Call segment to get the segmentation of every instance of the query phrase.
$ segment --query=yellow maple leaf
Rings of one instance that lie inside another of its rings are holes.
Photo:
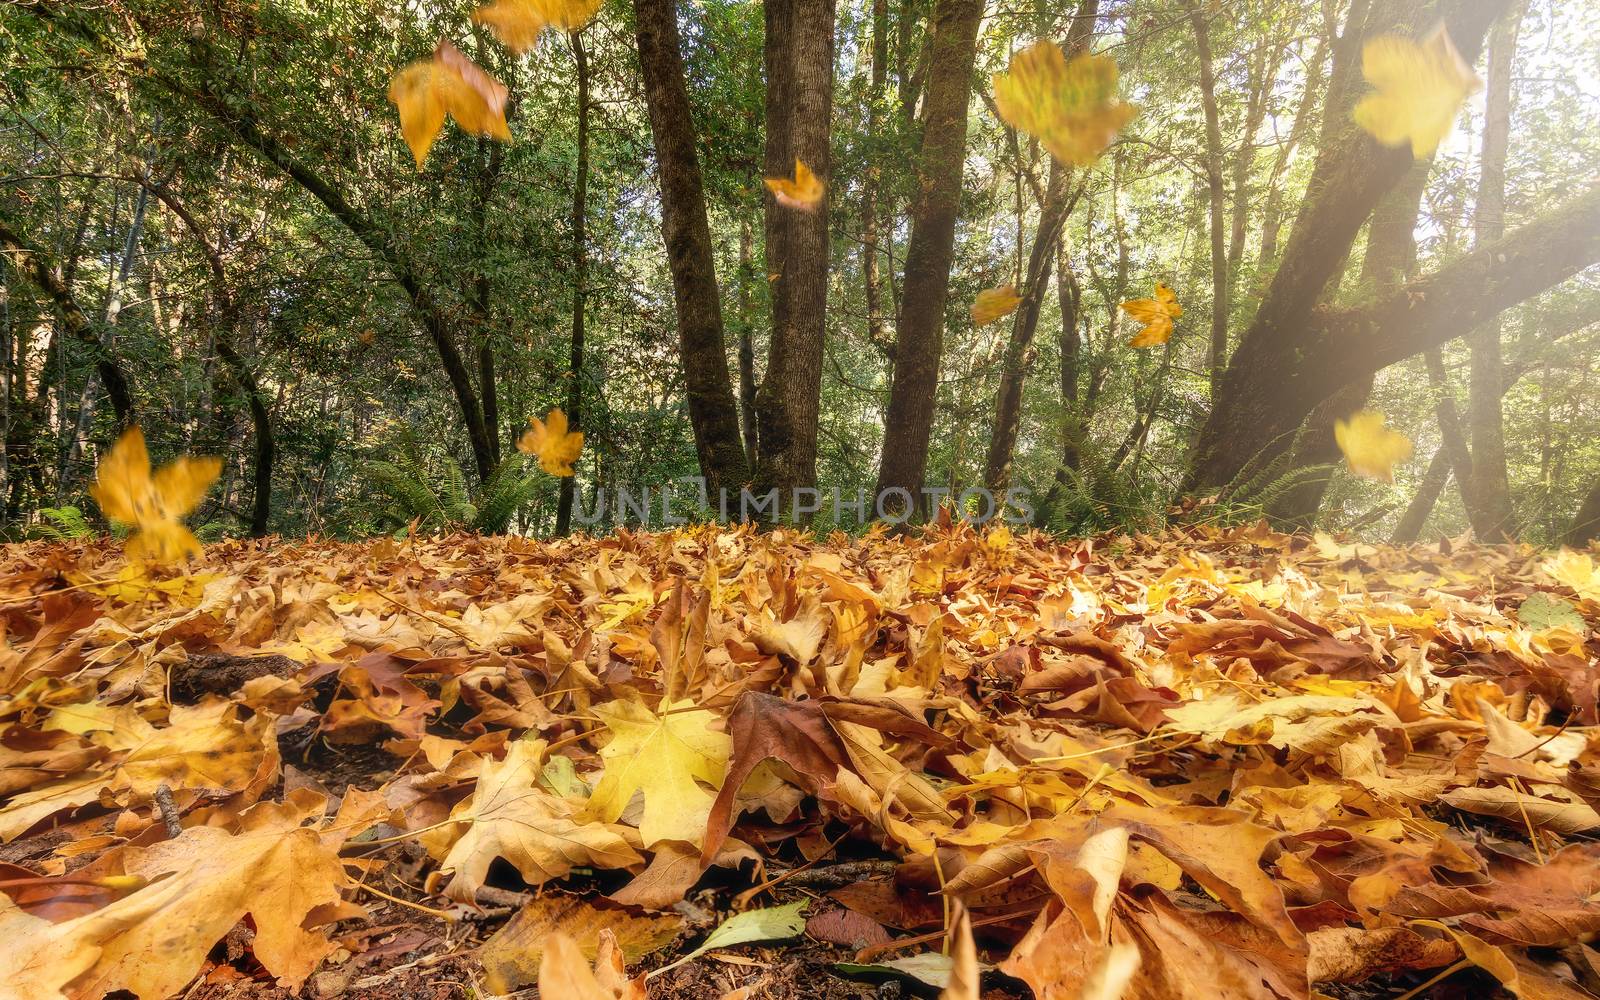
[[[1393,466],[1411,456],[1413,449],[1412,442],[1403,435],[1384,426],[1385,418],[1382,413],[1370,410],[1361,410],[1351,415],[1348,421],[1335,420],[1335,437],[1337,445],[1344,454],[1352,471],[1360,475],[1386,482],[1393,482]]]
[[[1590,554],[1564,548],[1545,562],[1542,567],[1546,573],[1558,583],[1572,589],[1582,598],[1600,601],[1600,567]]]
[[[474,11],[472,20],[489,26],[504,45],[519,55],[532,48],[544,30],[548,28],[564,31],[575,31],[587,25],[598,14],[602,0],[498,0]]]
[[[765,178],[764,183],[781,205],[804,212],[814,212],[822,201],[825,189],[823,183],[804,162],[796,158],[794,178]]]
[[[581,431],[569,432],[567,415],[558,408],[552,408],[543,422],[535,417],[529,417],[530,429],[522,434],[517,443],[518,451],[538,457],[542,470],[553,476],[566,477],[575,475],[573,464],[581,453],[584,437]]]
[[[1020,297],[1014,285],[1008,284],[980,291],[970,309],[971,318],[975,326],[983,326],[998,320],[1014,312],[1020,303]]]
[[[508,89],[477,66],[447,40],[441,39],[431,59],[414,62],[398,72],[391,81],[387,97],[399,110],[403,135],[420,171],[448,113],[465,132],[508,141],[510,136],[504,113]]]
[[[1007,71],[993,76],[993,98],[1002,121],[1040,140],[1051,154],[1063,162],[1085,167],[1094,163],[1137,110],[1117,96],[1118,68],[1113,58],[1083,53],[1068,61],[1059,45],[1049,40],[1041,40],[1015,54]]]
[[[220,458],[180,458],[152,474],[148,453],[141,430],[135,426],[126,431],[99,464],[96,480],[89,491],[108,519],[134,527],[137,532],[126,545],[128,556],[169,563],[202,551],[200,543],[180,520],[195,507],[221,471]]]
[[[1481,87],[1481,81],[1457,51],[1442,24],[1419,43],[1403,37],[1384,35],[1368,41],[1363,50],[1363,76],[1376,90],[1363,98],[1352,111],[1355,122],[1382,144],[1399,147],[1409,141],[1415,158],[1431,155],[1450,130],[1463,101]]]
[[[574,867],[627,868],[644,862],[629,843],[623,828],[574,819],[582,806],[536,787],[546,744],[542,741],[515,740],[508,743],[505,760],[499,762],[486,758],[470,798],[455,807],[450,819],[471,826],[448,850],[439,873],[455,873],[443,892],[452,899],[471,903],[496,857],[513,864],[531,886],[567,875]]]
[[[639,831],[647,848],[667,839],[701,845],[715,794],[725,776],[731,747],[729,735],[710,729],[719,717],[708,711],[693,708],[692,700],[663,706],[659,717],[639,702],[617,701],[592,707],[614,736],[599,752],[607,767],[590,798],[590,814],[605,823],[615,822],[636,793],[643,792],[644,802]]]
[[[1145,326],[1127,344],[1132,347],[1139,348],[1156,346],[1167,343],[1173,333],[1173,320],[1182,316],[1183,310],[1174,293],[1168,286],[1157,282],[1153,298],[1132,300],[1121,303],[1120,308]]]

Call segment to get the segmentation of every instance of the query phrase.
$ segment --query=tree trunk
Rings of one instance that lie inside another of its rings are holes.
[[[276,450],[270,415],[260,384],[253,371],[239,353],[233,339],[240,312],[239,303],[232,296],[221,251],[211,242],[200,222],[169,187],[141,177],[141,184],[179,218],[199,245],[211,271],[215,304],[214,345],[218,354],[244,393],[251,417],[255,446],[253,499],[249,530],[251,537],[263,537],[268,534],[271,509],[271,480]]]
[[[790,0],[767,4],[767,165],[771,176],[792,176],[797,159],[804,162],[824,184],[823,200],[813,211],[799,211],[780,205],[769,191],[765,196],[769,275],[776,275],[773,284],[773,323],[765,374],[757,395],[759,461],[756,479],[761,490],[777,489],[785,506],[794,488],[811,486],[815,483],[819,405],[827,302],[831,165],[830,130],[834,66],[834,0]]]
[[[921,496],[937,395],[945,310],[959,203],[976,40],[984,6],[979,0],[938,0],[935,8],[933,53],[924,109],[921,154],[917,165],[918,191],[906,261],[891,388],[877,491],[905,489],[917,505]]]
[[[590,85],[588,61],[581,30],[569,34],[577,79],[577,161],[572,206],[572,236],[573,302],[566,410],[570,427],[581,430],[584,370],[587,257],[586,234],[586,209],[589,168],[589,123]],[[576,475],[561,478],[555,529],[557,535],[565,535],[570,530]]]
[[[1309,364],[1308,351],[1326,346],[1327,318],[1318,308],[1328,283],[1341,269],[1358,232],[1383,196],[1403,178],[1412,161],[1409,148],[1385,148],[1351,123],[1333,128],[1334,136],[1322,151],[1291,237],[1261,305],[1228,364],[1216,397],[1219,403],[1203,424],[1182,489],[1190,493],[1226,486],[1251,469],[1272,463],[1292,444],[1294,431],[1310,409],[1339,387],[1378,369],[1352,353],[1331,369],[1345,376],[1336,380]],[[1509,0],[1454,4],[1444,22],[1465,59],[1475,59],[1489,24]],[[1511,304],[1502,298],[1513,285],[1536,285],[1518,265],[1499,265],[1474,255],[1475,267],[1507,279],[1514,270],[1522,280],[1502,280],[1464,296],[1466,309],[1431,301],[1422,309],[1464,315],[1479,309],[1497,312]],[[1385,354],[1404,343],[1406,357],[1428,346],[1429,336],[1398,336]],[[1567,239],[1562,246],[1581,255],[1583,239]],[[1386,15],[1401,18],[1413,9],[1397,3]],[[1367,320],[1383,310],[1382,304],[1358,315]],[[1533,250],[1555,263],[1548,247]]]
[[[1033,360],[1033,343],[1044,299],[1048,291],[1052,261],[1058,255],[1064,223],[1076,199],[1076,194],[1069,196],[1068,187],[1074,171],[1052,158],[1021,294],[1021,302],[1013,317],[1011,334],[1005,350],[985,468],[985,485],[998,496],[1008,484],[1020,422],[1024,383]],[[1086,50],[1099,7],[1099,0],[1083,0],[1068,30],[1064,52],[1069,60]],[[1018,171],[1023,170],[1019,157]]]
[[[1218,397],[1227,356],[1228,295],[1229,281],[1225,220],[1226,207],[1223,174],[1223,150],[1215,91],[1215,78],[1206,15],[1195,0],[1186,0],[1188,15],[1194,33],[1199,64],[1199,78],[1205,126],[1206,141],[1204,162],[1208,191],[1212,283],[1211,326],[1207,362],[1212,398]]]
[[[98,333],[95,325],[78,305],[71,291],[53,265],[41,252],[27,243],[14,229],[9,219],[0,218],[0,242],[11,255],[11,264],[45,292],[60,313],[68,333],[86,347],[95,363],[96,373],[107,390],[119,427],[131,424],[134,419],[134,405],[128,380]]]
[[[1562,538],[1563,544],[1577,548],[1585,546],[1600,538],[1600,478],[1597,478]]]
[[[1398,523],[1391,540],[1393,544],[1409,544],[1417,541],[1451,474],[1451,464],[1443,449],[1436,451],[1428,466],[1422,482]]]
[[[673,0],[639,0],[635,3],[637,36],[661,189],[662,230],[673,284],[689,410],[700,466],[712,496],[721,488],[739,489],[749,478],[739,431],[738,416],[725,355],[723,322],[694,127],[687,92]]]
[[[1381,201],[1370,222],[1361,278],[1363,287],[1375,294],[1393,293],[1415,269],[1417,253],[1414,233],[1432,159],[1416,163],[1403,181]],[[1370,373],[1337,390],[1311,412],[1297,442],[1292,465],[1299,468],[1336,464],[1342,458],[1334,434],[1335,423],[1365,406],[1376,376]],[[1308,530],[1315,525],[1330,481],[1329,476],[1317,476],[1293,486],[1268,512],[1271,519],[1293,529]]]
[[[863,180],[862,211],[862,258],[864,291],[867,319],[868,340],[876,348],[886,347],[879,258],[879,193],[882,167],[875,164],[867,167]],[[867,132],[869,140],[876,142],[881,129],[882,105],[887,96],[888,28],[888,0],[872,0],[872,40]]]
[[[1503,428],[1501,330],[1498,320],[1489,320],[1467,336],[1471,358],[1468,418],[1471,438],[1472,466],[1470,483],[1458,473],[1476,536],[1485,541],[1507,541],[1516,530],[1510,497]],[[1509,15],[1496,23],[1490,33],[1486,89],[1485,122],[1481,160],[1481,174],[1474,214],[1474,247],[1491,243],[1503,237],[1505,217],[1505,167],[1511,115],[1511,75],[1519,25],[1527,0],[1519,0]]]
[[[741,429],[747,464],[753,469],[758,461],[757,384],[755,373],[754,320],[754,270],[752,230],[748,221],[741,222],[738,281],[738,323],[739,397]]]
[[[1258,269],[1261,274],[1269,274],[1276,260],[1278,243],[1282,223],[1284,186],[1282,180],[1294,153],[1307,129],[1325,81],[1324,62],[1337,30],[1336,14],[1337,0],[1323,0],[1323,28],[1318,37],[1307,65],[1307,77],[1287,138],[1279,148],[1267,184],[1268,198],[1263,209]]]

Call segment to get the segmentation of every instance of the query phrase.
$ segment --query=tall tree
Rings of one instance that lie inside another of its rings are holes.
[[[566,407],[569,424],[573,429],[581,429],[585,356],[585,315],[587,288],[588,252],[586,234],[589,163],[590,74],[587,52],[580,29],[569,34],[577,82],[576,176],[574,181],[571,226],[572,250],[573,298]],[[569,475],[561,480],[555,530],[558,535],[569,532],[577,478]]]
[[[1216,85],[1208,17],[1196,0],[1185,0],[1189,20],[1193,30],[1199,64],[1199,81],[1206,137],[1204,164],[1207,179],[1212,288],[1212,306],[1207,366],[1213,397],[1218,393],[1227,356],[1229,271],[1227,251],[1226,208],[1223,163],[1224,155],[1216,94]]]
[[[967,123],[978,27],[984,10],[981,0],[937,0],[934,10],[932,53],[922,121],[921,151],[916,166],[918,192],[906,260],[894,357],[894,368],[877,489],[879,493],[897,488],[909,491],[914,501],[921,496],[937,395],[948,289],[967,135]]]
[[[713,495],[720,488],[738,489],[750,478],[740,438],[738,415],[725,355],[723,322],[694,125],[686,87],[674,0],[638,0],[635,5],[637,38],[661,191],[662,232],[672,277],[679,332],[679,350],[687,388],[688,406],[701,470]]]
[[[765,41],[767,138],[764,163],[770,177],[792,176],[800,160],[825,184],[822,202],[809,212],[781,205],[770,191],[766,196],[767,265],[772,281],[772,329],[764,378],[757,393],[758,462],[757,483],[762,490],[777,489],[786,502],[793,489],[815,484],[818,424],[828,285],[829,241],[828,193],[832,161],[830,135],[834,66],[834,0],[791,0],[765,4]]]

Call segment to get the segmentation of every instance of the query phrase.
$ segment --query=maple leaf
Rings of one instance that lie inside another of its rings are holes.
[[[996,321],[1014,312],[1020,304],[1020,297],[1014,285],[1008,284],[983,290],[978,293],[970,309],[970,314],[973,324],[980,327]]]
[[[1174,327],[1173,321],[1182,316],[1183,310],[1172,290],[1164,284],[1156,283],[1153,298],[1131,300],[1121,303],[1119,308],[1145,326],[1128,342],[1128,346],[1139,348],[1158,346],[1167,342],[1171,337]]]
[[[545,746],[544,741],[511,740],[504,761],[484,760],[471,797],[451,811],[452,822],[470,824],[442,860],[439,874],[454,873],[444,891],[450,898],[470,903],[483,883],[492,862],[499,857],[511,863],[531,886],[567,875],[575,867],[630,868],[645,861],[630,845],[623,829],[574,819],[581,807],[537,787]]]
[[[608,929],[601,931],[594,967],[592,971],[577,943],[569,936],[560,932],[553,933],[546,942],[538,976],[538,996],[557,1000],[643,1000],[647,996],[643,976],[630,980],[626,976],[621,951],[612,932]]]
[[[618,701],[595,706],[593,711],[611,731],[614,737],[599,751],[607,766],[590,799],[590,813],[604,822],[616,822],[636,793],[642,793],[644,802],[639,831],[647,847],[666,839],[701,845],[715,795],[699,783],[719,789],[726,773],[731,746],[729,735],[708,728],[718,717],[687,700],[662,706],[660,715],[653,714],[640,702]]]
[[[763,182],[782,206],[805,212],[814,212],[821,203],[825,190],[824,184],[803,161],[796,158],[793,178],[765,178]]]
[[[1581,598],[1600,602],[1600,564],[1590,554],[1563,548],[1544,562],[1542,568],[1554,581],[1573,590]]]
[[[126,430],[98,465],[96,482],[90,486],[90,493],[110,520],[134,527],[137,533],[127,541],[126,550],[130,558],[146,558],[159,563],[171,563],[203,551],[199,542],[180,519],[194,509],[221,471],[220,458],[180,458],[153,473],[142,432],[136,425]]]
[[[336,906],[346,881],[336,842],[326,841],[317,829],[301,824],[321,816],[323,797],[301,790],[282,804],[263,803],[240,815],[238,833],[212,826],[194,826],[175,839],[123,850],[121,861],[125,872],[148,880],[144,887],[96,911],[41,929],[30,941],[40,954],[49,954],[65,964],[80,965],[85,954],[94,955],[91,965],[71,982],[74,996],[98,996],[125,989],[143,1000],[154,1000],[178,994],[200,969],[208,951],[247,915],[256,927],[251,949],[257,960],[286,987],[294,991],[335,946],[323,933],[303,926],[319,909]]]
[[[568,418],[562,410],[552,407],[543,423],[536,417],[529,417],[530,428],[517,440],[517,449],[523,453],[536,456],[542,469],[552,476],[567,477],[575,475],[573,464],[581,453],[584,437],[581,431],[569,432]]]
[[[1351,415],[1348,421],[1335,420],[1335,438],[1338,446],[1345,456],[1352,471],[1359,475],[1385,482],[1393,482],[1393,466],[1410,457],[1413,450],[1412,442],[1403,435],[1386,427],[1384,414],[1371,410],[1361,410]]]
[[[1114,58],[1084,53],[1068,61],[1059,45],[1049,40],[1041,40],[1015,54],[1007,71],[992,78],[994,102],[1002,121],[1040,140],[1051,154],[1061,161],[1079,166],[1092,166],[1137,109],[1117,97],[1118,70]]]
[[[391,81],[388,97],[399,111],[403,136],[420,172],[448,114],[466,132],[507,141],[511,138],[504,113],[509,90],[477,66],[446,39],[441,38],[431,59],[417,61],[400,70]]]
[[[474,11],[473,21],[489,25],[501,42],[519,56],[537,44],[539,37],[546,28],[569,32],[581,29],[594,19],[602,4],[602,0],[498,0]]]
[[[647,915],[617,906],[599,906],[573,896],[545,895],[523,905],[477,952],[485,971],[485,984],[495,995],[505,995],[536,981],[549,944],[557,935],[573,941],[583,958],[597,958],[597,976],[608,970],[616,974],[615,984],[623,981],[623,961],[635,962],[671,943],[683,929],[684,919],[674,913]]]
[[[1409,143],[1416,159],[1431,155],[1450,130],[1462,103],[1482,86],[1481,80],[1459,54],[1442,23],[1419,43],[1403,37],[1386,35],[1369,40],[1363,48],[1363,76],[1376,90],[1363,98],[1351,113],[1356,123],[1382,144],[1395,147]]]

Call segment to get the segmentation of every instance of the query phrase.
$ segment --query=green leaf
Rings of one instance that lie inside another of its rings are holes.
[[[714,929],[698,947],[676,961],[649,974],[653,976],[688,962],[710,950],[756,942],[788,939],[799,935],[805,927],[804,911],[810,900],[801,900],[794,903],[736,914]]]
[[[1586,628],[1585,620],[1570,602],[1543,592],[1536,592],[1526,599],[1517,609],[1517,617],[1521,624],[1531,630],[1537,631],[1554,628],[1563,628],[1582,633]]]
[[[954,963],[952,957],[936,952],[929,952],[903,957],[879,963],[866,964],[852,963],[836,963],[835,967],[848,974],[888,974],[906,976],[917,980],[933,988],[943,990],[948,986]]]

